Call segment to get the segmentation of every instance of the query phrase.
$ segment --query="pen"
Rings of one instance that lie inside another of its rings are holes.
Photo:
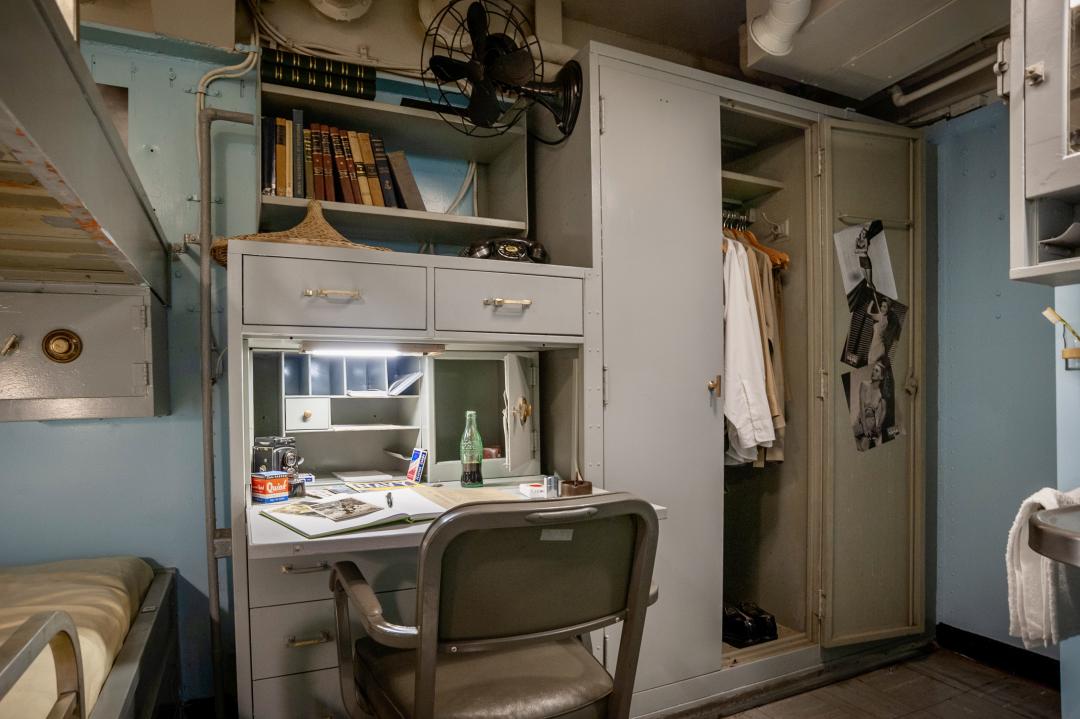
[[[393,506],[393,502],[392,493],[388,491],[386,494],[386,500],[387,508],[392,508]]]

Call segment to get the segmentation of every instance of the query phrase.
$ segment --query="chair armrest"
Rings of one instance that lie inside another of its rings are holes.
[[[55,666],[58,697],[48,717],[57,717],[85,719],[83,671],[77,633],[72,619],[66,612],[52,611],[37,614],[26,620],[0,647],[0,699],[4,698],[46,646],[51,647]]]
[[[648,599],[647,606],[651,606],[655,604],[658,600],[659,596],[659,588],[656,583],[652,583],[650,587],[649,595]]]
[[[361,624],[370,637],[387,646],[404,649],[410,649],[418,647],[418,631],[416,627],[399,625],[387,621],[383,615],[383,609],[376,595],[356,565],[351,562],[338,562],[333,565],[330,578],[330,589],[334,592],[336,611],[346,619],[344,626],[339,615],[338,621],[340,646],[342,626],[348,631],[348,606],[350,601],[355,604],[360,611],[358,617]],[[351,655],[351,637],[344,637],[348,641],[348,649]]]

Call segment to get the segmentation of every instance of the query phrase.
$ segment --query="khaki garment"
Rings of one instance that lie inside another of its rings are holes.
[[[786,385],[783,361],[782,339],[783,335],[781,295],[782,291],[780,278],[775,274],[771,263],[759,263],[765,306],[766,325],[768,344],[765,361],[771,363],[776,386],[780,413],[779,417],[774,417],[774,426],[776,430],[776,439],[773,445],[764,452],[764,459],[770,461],[784,461],[784,437],[786,425],[785,405],[789,398],[790,389]],[[759,455],[759,462],[763,459]]]

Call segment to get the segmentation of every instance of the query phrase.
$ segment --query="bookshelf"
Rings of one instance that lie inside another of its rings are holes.
[[[477,163],[477,216],[337,202],[322,202],[325,218],[346,237],[360,242],[388,243],[399,242],[427,242],[462,247],[479,240],[527,234],[528,226],[527,171],[527,133],[523,122],[504,134],[493,138],[468,137],[448,125],[436,112],[265,83],[261,87],[262,116],[290,118],[293,109],[303,110],[305,123],[318,122],[348,129],[370,132],[382,138],[388,151],[403,150],[411,162],[452,161]],[[307,203],[305,198],[259,195],[259,230],[273,231],[291,228],[303,218]],[[414,169],[423,196],[437,210],[430,198],[440,199],[446,195],[447,186],[425,187],[432,180]]]

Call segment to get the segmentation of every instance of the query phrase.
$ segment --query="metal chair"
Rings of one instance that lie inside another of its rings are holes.
[[[656,600],[650,586],[658,534],[657,516],[651,505],[629,495],[618,493],[553,500],[480,503],[459,506],[442,515],[428,529],[421,544],[418,568],[416,626],[395,625],[385,619],[379,599],[353,562],[336,562],[329,581],[335,596],[338,656],[343,700],[351,716],[402,719],[462,719],[619,718],[628,717],[647,605]],[[582,635],[620,621],[622,628],[614,679],[581,642]],[[360,609],[358,620],[368,635],[352,643],[349,610],[350,601]]]

